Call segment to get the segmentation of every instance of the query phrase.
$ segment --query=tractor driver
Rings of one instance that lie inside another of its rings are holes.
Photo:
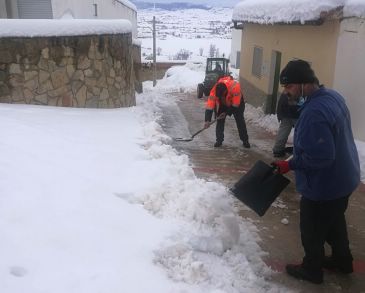
[[[215,72],[219,72],[222,71],[222,68],[220,64],[218,63],[216,63],[216,65],[214,69]]]
[[[240,138],[245,148],[250,148],[244,116],[245,102],[241,90],[239,82],[235,81],[231,76],[226,76],[219,79],[212,89],[206,103],[205,120],[205,128],[209,128],[212,117],[213,111],[217,114],[216,137],[216,142],[213,147],[221,147],[224,140],[224,131],[226,115],[230,116],[233,114],[237,127]]]

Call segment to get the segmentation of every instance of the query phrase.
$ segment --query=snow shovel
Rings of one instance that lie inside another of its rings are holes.
[[[188,141],[192,141],[196,135],[197,135],[206,129],[208,128],[203,128],[193,134],[191,137],[187,138],[173,138],[177,141],[183,141],[187,142]],[[212,121],[209,125],[209,126],[215,123],[216,121],[216,119]]]
[[[291,181],[282,175],[276,172],[276,167],[269,165],[259,159],[252,168],[235,183],[234,187],[230,189],[234,196],[241,201],[255,212],[262,217],[266,212],[274,201],[290,182]],[[290,156],[287,160],[291,158]]]

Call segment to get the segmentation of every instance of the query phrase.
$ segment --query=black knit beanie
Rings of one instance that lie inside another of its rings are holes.
[[[224,97],[224,93],[226,92],[227,88],[227,86],[223,83],[218,83],[216,87],[216,95],[217,97],[222,98]]]
[[[293,60],[291,61],[285,66],[280,75],[280,82],[282,85],[291,84],[295,84],[314,83],[318,80],[315,75],[314,71],[311,68],[309,63],[303,60],[297,59],[299,60]]]

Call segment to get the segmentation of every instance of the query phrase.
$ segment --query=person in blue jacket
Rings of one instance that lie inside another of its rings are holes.
[[[346,274],[353,273],[353,258],[350,250],[345,215],[349,198],[360,182],[360,168],[358,155],[352,132],[350,114],[343,97],[336,91],[320,86],[314,72],[309,63],[303,60],[294,60],[289,62],[280,74],[280,82],[289,98],[303,104],[300,109],[300,115],[295,127],[293,157],[287,161],[277,161],[273,163],[281,174],[294,170],[295,174],[297,191],[302,195],[300,203],[300,225],[301,239],[305,254],[302,263],[298,265],[288,264],[286,268],[287,273],[295,278],[302,279],[318,284],[323,283],[323,273],[322,268],[333,269]],[[329,256],[325,257],[324,245],[326,241],[330,246],[333,253]]]

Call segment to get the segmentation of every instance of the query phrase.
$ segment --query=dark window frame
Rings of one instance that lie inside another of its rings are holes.
[[[257,76],[255,77],[261,78],[262,76],[263,55],[263,48],[258,46],[254,46],[253,54],[252,67],[252,75]]]

